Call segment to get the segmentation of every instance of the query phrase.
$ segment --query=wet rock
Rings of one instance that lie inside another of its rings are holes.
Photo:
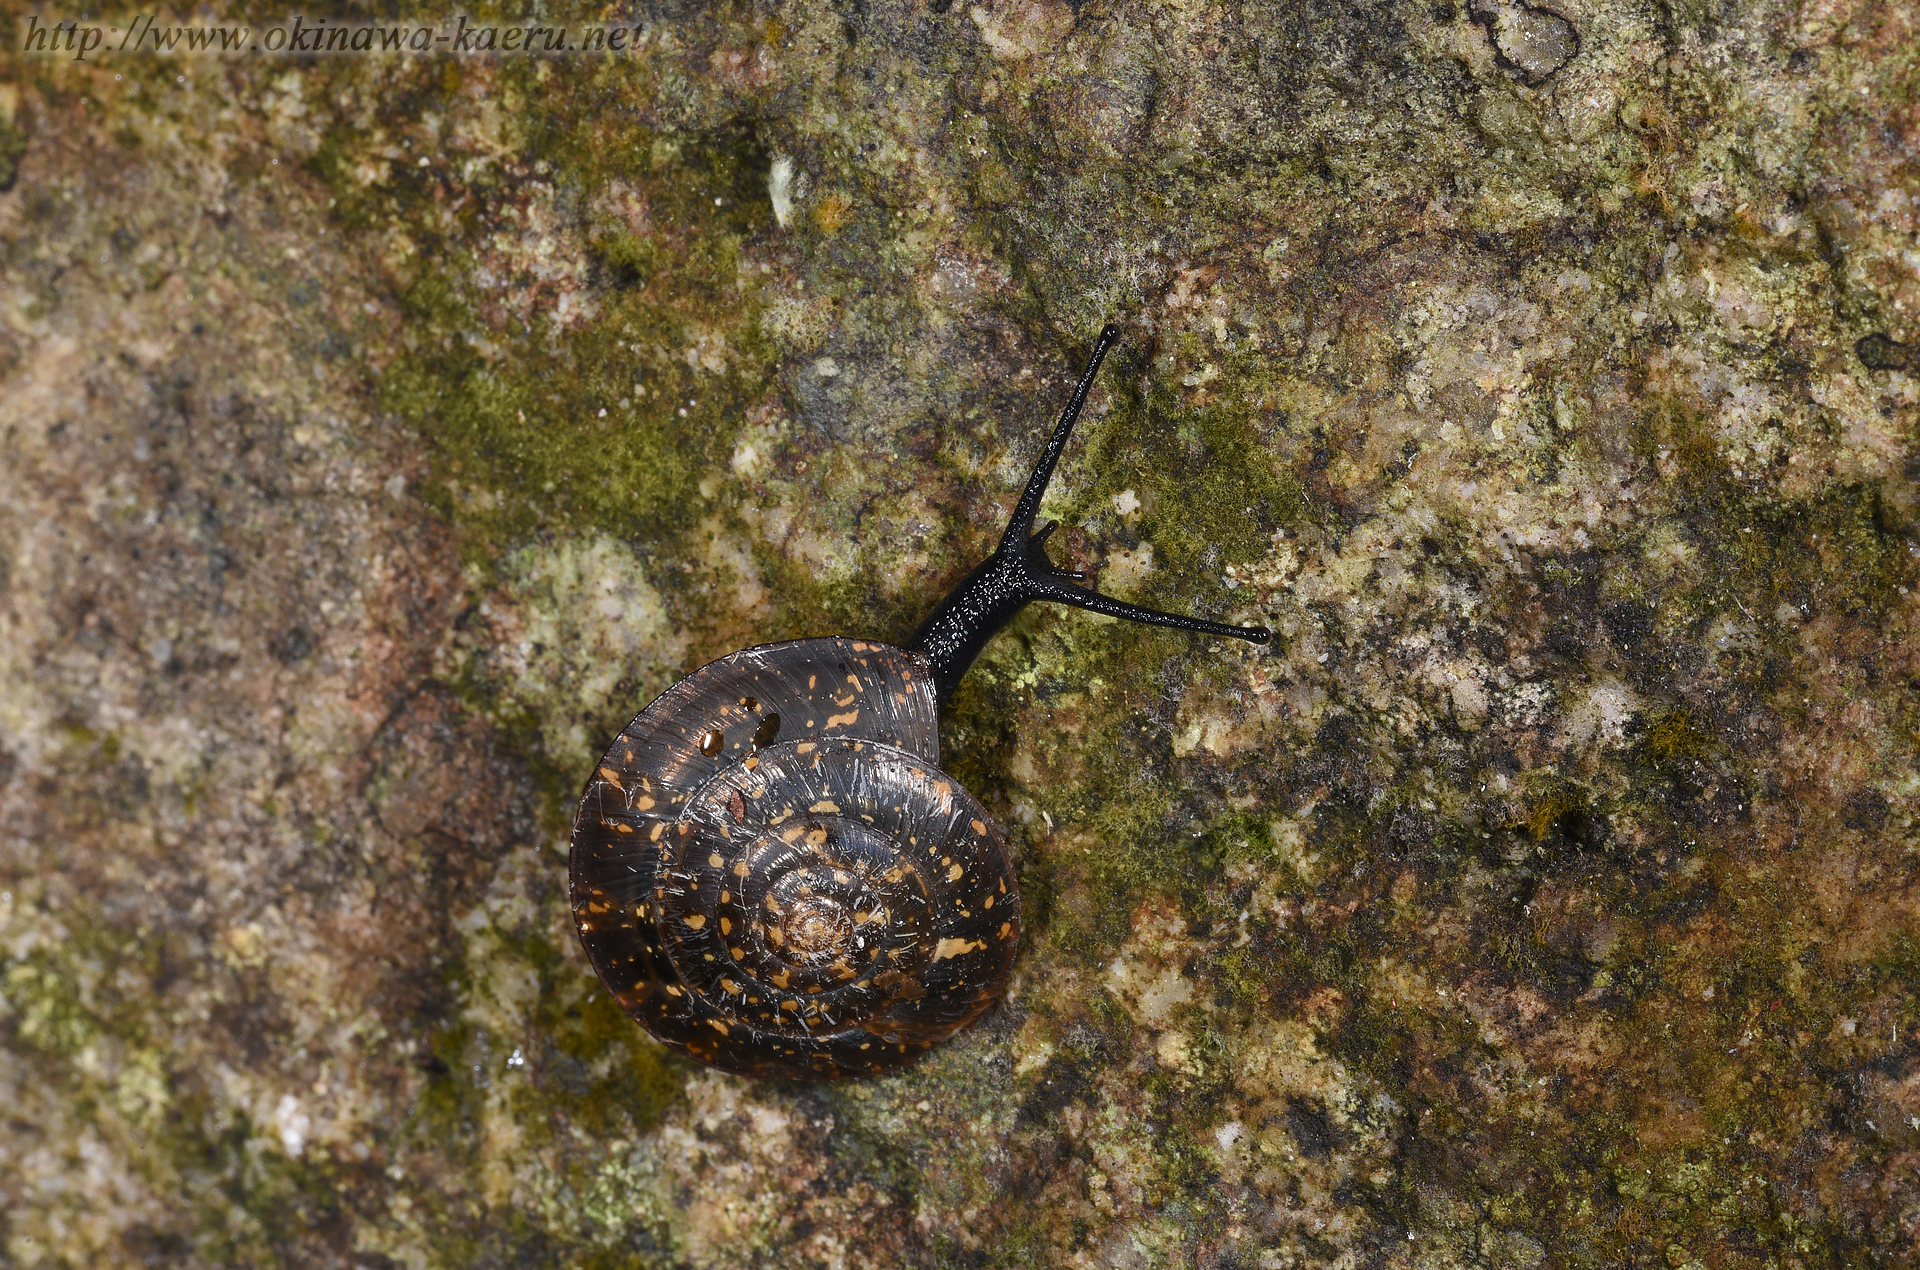
[[[1517,0],[1471,0],[1471,14],[1486,30],[1501,64],[1517,73],[1528,85],[1540,85],[1562,68],[1580,51],[1580,37],[1573,23],[1553,11]]]
[[[1914,1243],[1920,734],[1920,383],[1916,383],[1911,5],[1309,4],[639,5],[618,55],[17,60],[1,69],[0,527],[0,1260],[10,1265],[1324,1265],[1902,1264]],[[612,1006],[579,952],[564,902],[568,805],[606,738],[682,672],[749,643],[833,631],[900,641],[991,544],[1095,330],[1125,331],[1048,498],[1056,560],[1139,602],[1272,626],[1264,651],[1033,611],[988,650],[943,720],[943,760],[1008,830],[1031,924],[1004,1004],[896,1076],[839,1085],[752,1084],[680,1063]]]

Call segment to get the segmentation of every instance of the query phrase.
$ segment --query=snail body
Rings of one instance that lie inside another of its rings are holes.
[[[607,989],[627,1012],[672,1049],[715,1067],[754,1076],[811,1079],[866,1074],[898,1067],[986,1012],[1004,991],[1018,944],[1021,899],[1004,841],[986,808],[939,766],[938,710],[986,643],[1025,603],[1047,599],[1145,623],[1266,642],[1269,633],[1139,608],[1070,584],[1081,576],[1053,568],[1032,526],[1045,488],[1116,329],[1107,327],[995,551],[943,601],[907,648],[836,636],[746,648],[706,665],[661,694],[616,737],[587,783],[571,835],[571,902],[583,946]]]

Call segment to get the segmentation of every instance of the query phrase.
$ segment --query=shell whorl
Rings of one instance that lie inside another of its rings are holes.
[[[939,769],[934,685],[924,659],[889,645],[821,638],[744,650],[703,667],[644,709],[613,743],[588,786],[574,827],[572,893],[576,921],[589,957],[622,1006],[665,1043],[703,1062],[753,1075],[816,1078],[885,1070],[909,1060],[989,1008],[1004,985],[1018,940],[1020,899],[998,831],[978,801]]]

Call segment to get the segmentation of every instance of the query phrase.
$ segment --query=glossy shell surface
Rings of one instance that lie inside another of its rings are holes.
[[[600,978],[624,1008],[667,1045],[710,1065],[750,1075],[809,1079],[870,1073],[907,1062],[987,1010],[1003,991],[1018,940],[1020,899],[999,832],[978,800],[938,768],[937,703],[926,660],[889,645],[837,638],[796,641],[743,650],[697,670],[642,711],[610,746],[585,791],[573,831],[571,891],[577,929]]]

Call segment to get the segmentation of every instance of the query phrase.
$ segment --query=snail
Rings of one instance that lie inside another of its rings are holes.
[[[1144,609],[1075,585],[1084,575],[1054,568],[1044,548],[1054,523],[1033,529],[1043,494],[1118,328],[1107,326],[1040,456],[996,550],[946,597],[905,648],[848,637],[813,638],[750,647],[709,663],[660,694],[613,740],[586,785],[571,834],[570,893],[577,929],[589,959],[617,1003],[668,1047],[710,1066],[759,1077],[814,1079],[875,1073],[904,1064],[986,1012],[1007,986],[1020,931],[1020,896],[1004,840],[983,804],[939,768],[938,712],[989,639],[1030,601],[1053,601],[1136,622],[1266,643],[1270,632]]]

